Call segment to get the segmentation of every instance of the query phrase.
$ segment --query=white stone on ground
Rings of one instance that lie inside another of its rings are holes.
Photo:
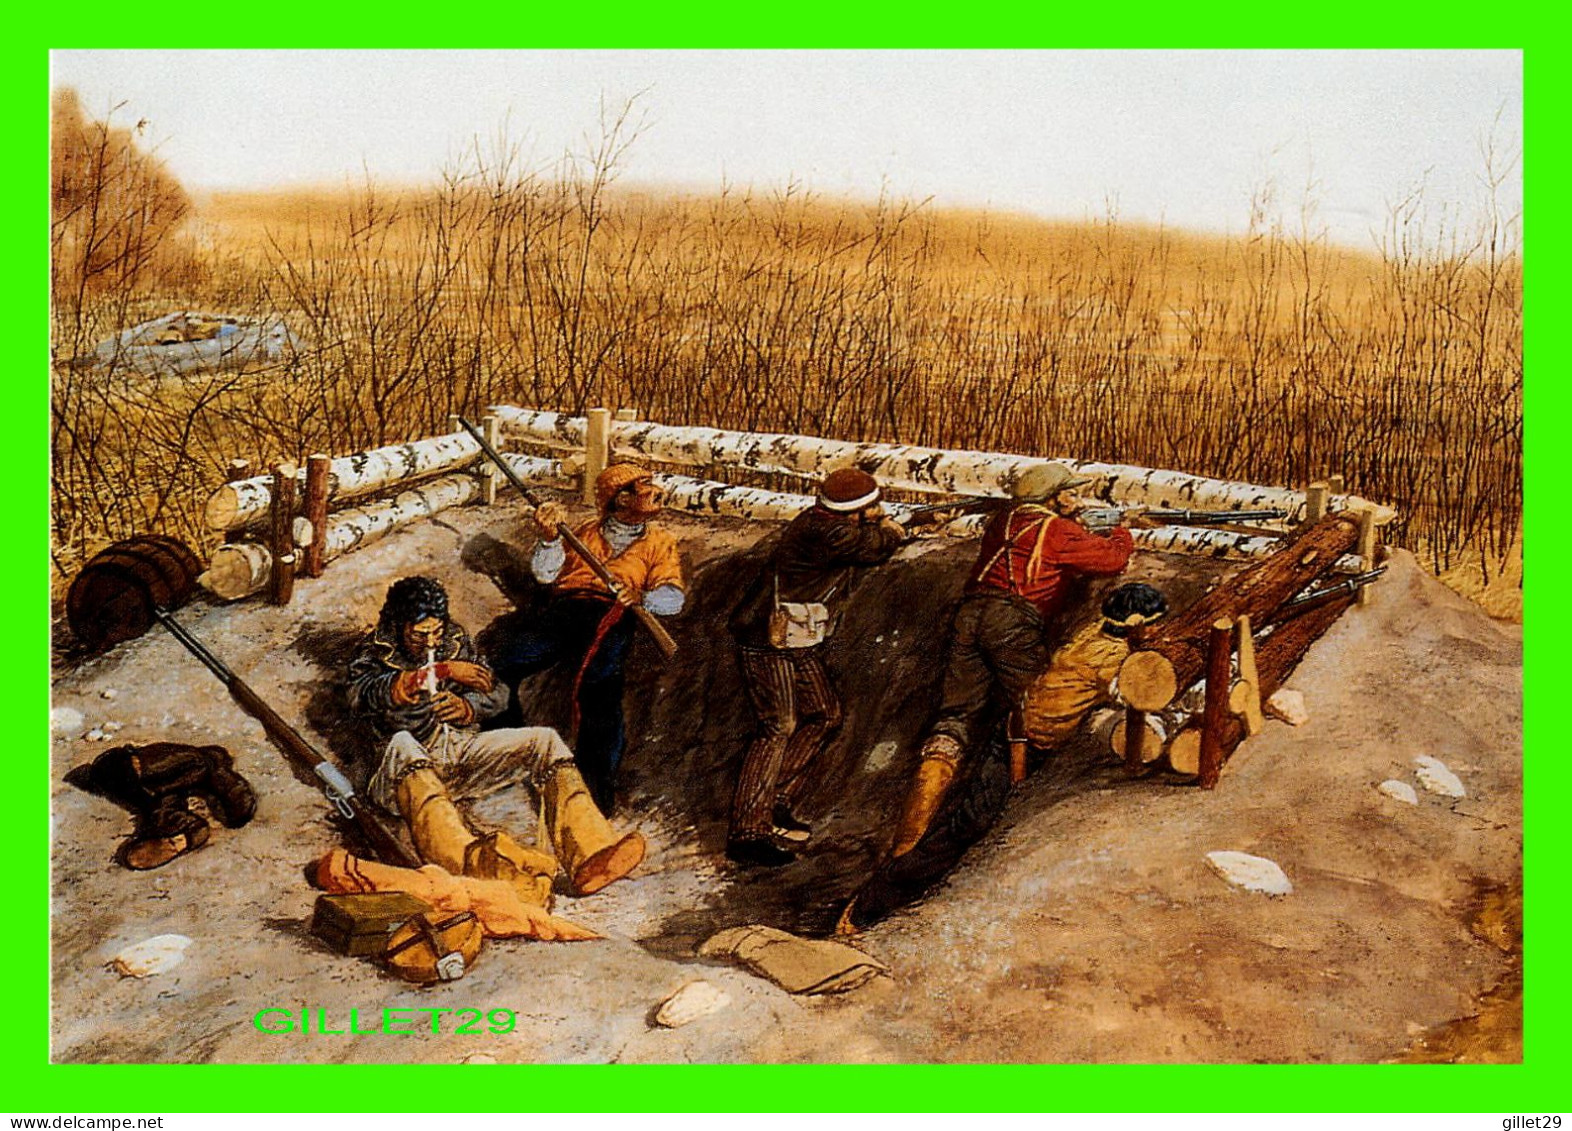
[[[730,1004],[730,996],[724,991],[703,980],[697,980],[684,985],[666,999],[656,1011],[655,1022],[666,1028],[676,1028],[717,1012]]]
[[[1236,851],[1215,851],[1207,854],[1206,859],[1216,872],[1230,883],[1248,890],[1276,896],[1290,894],[1294,887],[1278,865],[1271,860]]]
[[[1292,726],[1299,726],[1308,721],[1309,717],[1303,694],[1297,690],[1279,689],[1263,705],[1263,712]]]
[[[1408,783],[1394,779],[1389,779],[1380,783],[1377,787],[1381,793],[1395,800],[1411,805],[1417,805],[1418,801],[1416,792]]]
[[[1466,790],[1458,777],[1441,760],[1428,756],[1418,756],[1413,759],[1416,767],[1416,776],[1422,786],[1430,792],[1454,798],[1462,798],[1466,796]]]
[[[100,693],[101,698],[108,700],[113,700],[118,694],[117,690],[113,688],[105,688]]]
[[[166,934],[153,937],[125,948],[112,959],[110,965],[119,975],[141,978],[156,975],[167,971],[183,961],[185,949],[191,945],[192,940],[184,935]]]
[[[84,718],[81,712],[73,708],[67,707],[56,707],[51,710],[50,715],[51,732],[55,734],[66,734],[79,731],[84,724]]]

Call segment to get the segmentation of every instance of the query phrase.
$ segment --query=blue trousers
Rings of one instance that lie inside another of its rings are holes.
[[[627,745],[623,713],[624,667],[636,626],[635,618],[628,611],[607,631],[584,670],[577,696],[578,727],[571,741],[576,761],[593,798],[604,813],[611,813],[616,771]],[[523,678],[561,666],[566,668],[570,677],[580,670],[600,624],[611,605],[608,598],[553,596],[541,616],[523,631],[511,633],[492,645],[490,660],[496,676],[513,688],[514,699],[508,716],[518,715],[517,686]]]

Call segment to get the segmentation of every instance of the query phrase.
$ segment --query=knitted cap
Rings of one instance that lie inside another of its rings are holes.
[[[880,496],[880,489],[874,477],[866,472],[853,468],[844,468],[832,472],[823,479],[819,494],[820,502],[827,509],[839,512],[857,511],[877,501]]]
[[[1091,483],[1091,478],[1074,475],[1071,469],[1060,463],[1046,463],[1031,466],[1021,473],[1012,485],[1011,492],[1014,499],[1024,502],[1043,502],[1062,491]]]
[[[630,484],[653,478],[653,473],[632,463],[612,463],[597,476],[595,487],[597,508],[600,512],[605,512],[613,497]]]

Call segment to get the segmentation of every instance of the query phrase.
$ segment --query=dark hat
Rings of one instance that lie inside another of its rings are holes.
[[[819,495],[820,503],[829,510],[840,512],[850,512],[859,510],[877,501],[880,496],[880,488],[873,476],[859,469],[844,468],[829,473],[822,482]]]

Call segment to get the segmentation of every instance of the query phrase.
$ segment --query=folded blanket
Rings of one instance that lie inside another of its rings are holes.
[[[750,925],[722,930],[703,943],[698,950],[699,956],[733,961],[795,994],[819,994],[844,992],[858,987],[877,975],[890,973],[885,964],[852,946],[830,940],[800,938],[780,929],[761,925]]]
[[[454,876],[434,863],[413,870],[354,857],[341,848],[333,849],[317,863],[317,885],[333,893],[403,891],[421,899],[439,912],[473,911],[487,937],[528,937],[548,941],[570,941],[603,938],[599,933],[548,912],[542,907],[524,902],[512,885],[505,881]]]

